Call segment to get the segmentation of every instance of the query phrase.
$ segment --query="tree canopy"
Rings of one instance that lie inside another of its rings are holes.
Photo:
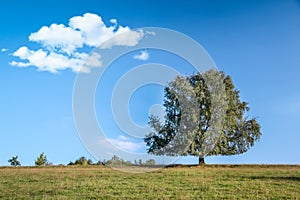
[[[204,163],[204,157],[214,155],[228,155],[241,154],[245,152],[253,146],[255,142],[259,140],[261,135],[260,126],[256,118],[251,118],[246,114],[250,110],[248,103],[240,100],[240,93],[235,87],[230,76],[216,70],[209,70],[202,74],[198,73],[187,77],[178,76],[168,84],[164,91],[164,99],[165,115],[163,123],[157,116],[150,116],[149,126],[151,127],[151,131],[144,140],[148,148],[148,153],[159,155],[181,156],[190,155],[199,157],[199,164]]]

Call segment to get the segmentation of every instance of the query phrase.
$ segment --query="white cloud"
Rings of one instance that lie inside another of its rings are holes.
[[[122,150],[123,150],[131,152],[137,152],[143,148],[144,147],[144,143],[142,142],[131,142],[128,137],[122,136],[120,136],[116,139],[108,139],[113,145]]]
[[[110,48],[113,46],[133,46],[137,45],[141,38],[142,39],[144,35],[144,34],[143,30],[139,29],[141,30],[132,31],[128,28],[130,27],[124,27],[120,26],[118,30],[116,31],[114,36],[117,36],[111,38],[100,45],[99,46],[104,49],[106,48]]]
[[[22,67],[34,66],[42,71],[56,72],[60,70],[71,69],[75,72],[89,72],[92,68],[101,66],[101,55],[94,53],[89,57],[87,53],[83,52],[83,46],[109,48],[116,46],[136,46],[145,33],[141,30],[132,30],[128,27],[118,26],[116,19],[111,19],[112,26],[107,26],[103,21],[101,17],[95,14],[87,13],[82,16],[75,16],[70,19],[68,26],[53,23],[49,26],[43,26],[36,32],[30,34],[29,41],[39,43],[43,47],[38,50],[31,50],[27,47],[22,47],[13,53],[13,56],[17,57],[22,61],[13,61],[9,63],[13,66]]]
[[[5,52],[9,50],[7,48],[3,48],[2,47],[1,52]]]
[[[65,27],[65,26],[61,24],[57,25],[58,24],[52,24],[50,27],[44,26],[37,32],[33,33],[29,36],[29,40],[31,41],[40,43],[45,47],[52,51],[56,50],[59,52],[67,53],[69,55],[74,52],[76,48],[78,48],[82,47],[84,42],[82,37],[82,33],[69,27]]]
[[[115,45],[126,46],[133,46],[137,44],[139,40],[143,37],[142,31],[134,31],[127,27],[120,26],[116,27],[117,19],[112,19],[109,21],[115,25],[113,26],[106,26],[102,20],[102,18],[95,14],[87,13],[82,16],[77,16],[70,19],[69,26],[75,30],[79,30],[82,34],[85,44],[92,47],[96,47],[100,46],[103,48],[110,48]],[[118,37],[114,37],[118,35]]]
[[[103,19],[99,16],[94,14],[88,13],[87,13],[82,16],[77,16],[70,19],[69,25],[72,29],[79,30],[82,34],[83,39],[86,45],[95,47],[100,45],[105,41],[113,37],[114,35],[114,30],[115,28],[113,26],[107,27],[102,20]]]
[[[113,24],[117,24],[117,19],[110,19],[110,22]]]
[[[132,58],[139,60],[145,61],[149,59],[149,53],[145,50],[143,51],[141,51],[140,54],[133,55],[135,56]]]
[[[20,58],[21,59],[27,59],[28,56],[33,53],[33,52],[28,49],[28,48],[24,46],[20,48],[17,50],[17,51],[13,53],[13,55]]]
[[[54,73],[58,72],[60,70],[70,69],[75,72],[86,72],[86,73],[90,72],[90,67],[94,67],[101,62],[100,60],[96,61],[96,60],[101,58],[96,56],[90,56],[95,57],[91,66],[83,66],[85,61],[88,57],[88,54],[82,53],[77,53],[71,57],[53,52],[48,53],[48,52],[41,49],[37,50],[38,51],[31,50],[24,46],[18,49],[13,55],[20,58],[26,62],[20,62],[12,61],[10,64],[17,67],[27,67],[32,66],[36,67],[40,71],[48,71]]]
[[[85,63],[84,63],[86,67],[90,68],[97,67],[101,67],[102,65],[101,59],[101,55],[95,52],[91,53],[91,55],[88,55],[90,56],[86,58]]]
[[[118,137],[121,141],[122,140],[127,141],[128,139],[128,138],[122,135]]]

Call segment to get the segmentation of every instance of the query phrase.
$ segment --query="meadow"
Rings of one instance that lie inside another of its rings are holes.
[[[39,167],[0,167],[0,199],[300,199],[300,165],[294,165],[206,165],[204,166],[178,166],[159,169],[151,172],[143,173],[128,173],[101,166],[89,166],[85,167],[81,166]]]

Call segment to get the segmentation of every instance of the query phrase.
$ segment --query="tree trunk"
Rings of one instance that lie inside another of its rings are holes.
[[[204,157],[199,156],[199,165],[201,165],[205,164]]]

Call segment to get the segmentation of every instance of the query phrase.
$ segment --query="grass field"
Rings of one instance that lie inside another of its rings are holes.
[[[0,199],[227,199],[300,199],[300,166],[292,166],[248,165],[243,166],[225,165],[207,165],[203,167],[190,166],[167,168],[160,169],[152,172],[135,174],[131,173],[127,173],[100,166],[80,167],[22,167],[13,168],[7,167],[0,168]]]

